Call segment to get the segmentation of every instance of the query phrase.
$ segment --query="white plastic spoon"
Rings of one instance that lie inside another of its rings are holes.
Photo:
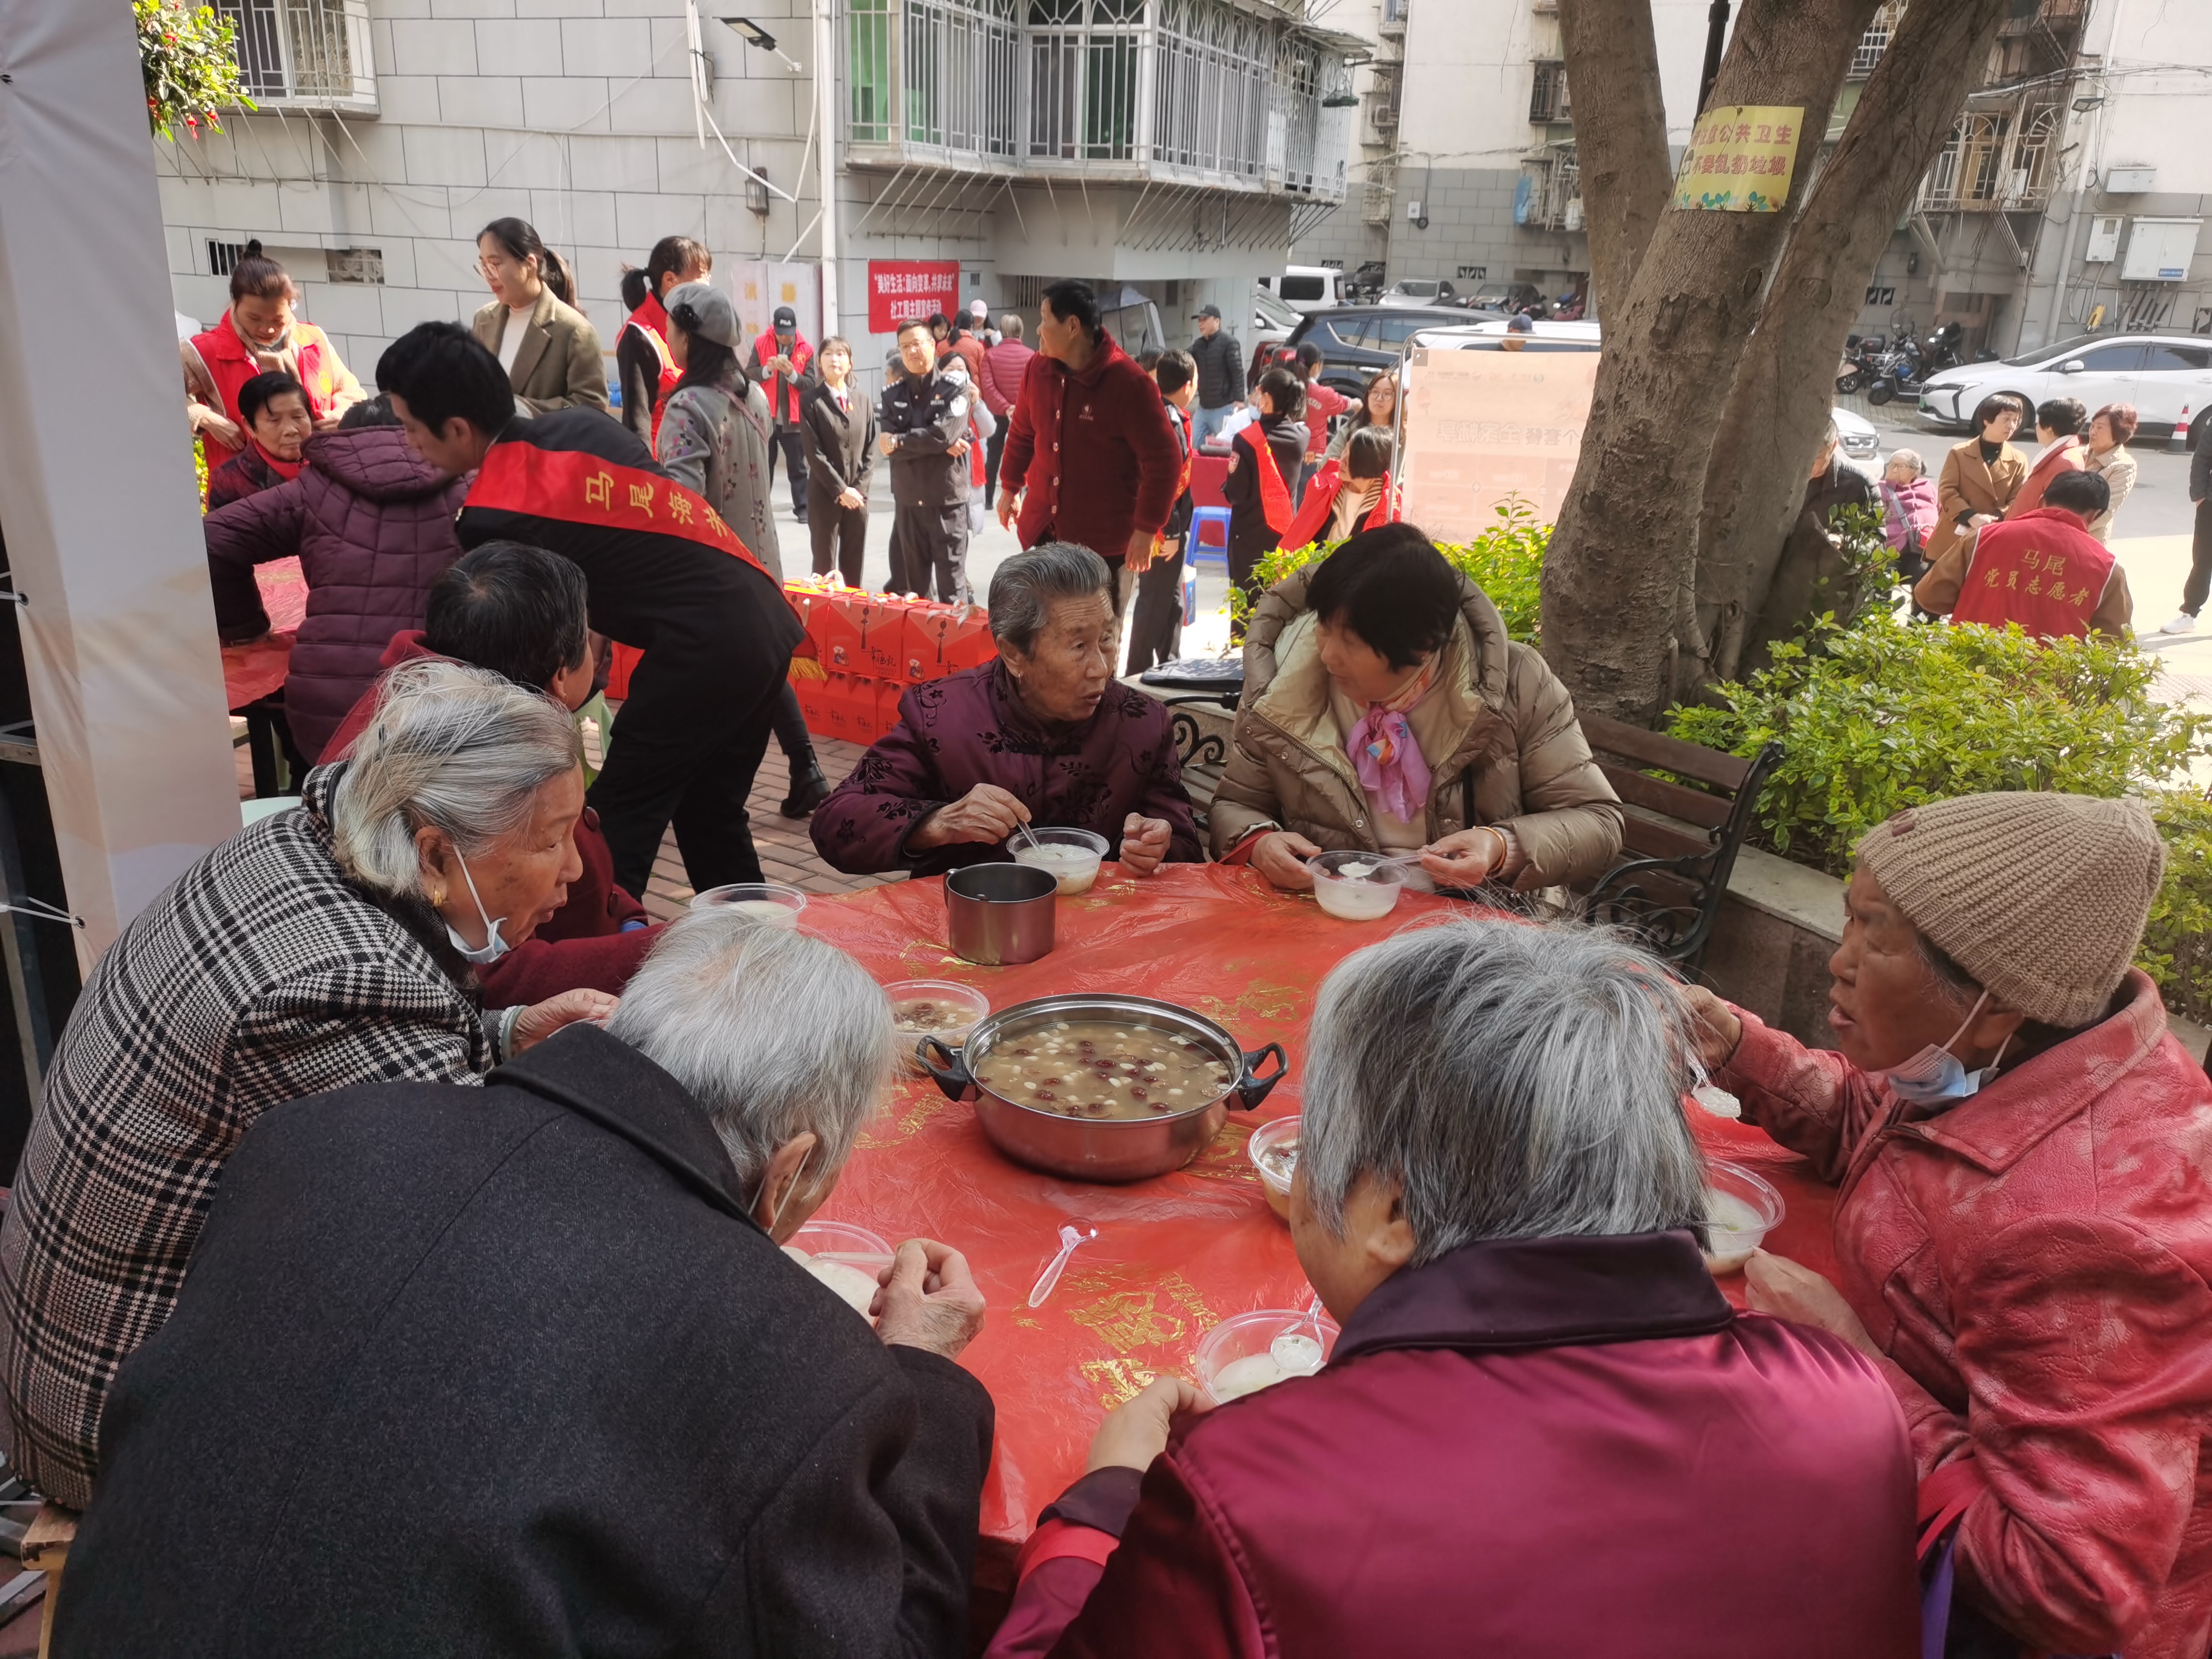
[[[1059,1232],[1061,1248],[1042,1273],[1029,1297],[1028,1306],[1033,1309],[1041,1306],[1058,1283],[1065,1267],[1077,1248],[1097,1237],[1097,1228],[1082,1229],[1072,1224],[1063,1224]]]

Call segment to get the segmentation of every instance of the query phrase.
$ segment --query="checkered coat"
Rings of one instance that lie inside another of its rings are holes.
[[[327,811],[340,767],[310,773],[301,807],[266,818],[211,852],[135,919],[98,963],[64,1031],[31,1129],[0,1237],[0,1433],[19,1470],[58,1503],[81,1509],[90,1496],[105,1392],[120,1363],[159,1328],[173,1305],[225,1160],[267,1106],[351,1085],[382,1080],[478,1081],[495,1058],[472,993],[452,978],[414,933],[346,882],[333,858]]]

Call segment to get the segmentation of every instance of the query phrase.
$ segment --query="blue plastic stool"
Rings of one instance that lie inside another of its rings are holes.
[[[1215,557],[1226,566],[1231,540],[1231,512],[1227,507],[1196,507],[1194,512],[1187,544],[1190,562],[1194,564],[1205,558]],[[1218,526],[1218,540],[1208,542],[1205,531],[1209,525]]]
[[[1197,574],[1194,564],[1186,558],[1181,580],[1182,623],[1185,627],[1194,625],[1197,615]]]

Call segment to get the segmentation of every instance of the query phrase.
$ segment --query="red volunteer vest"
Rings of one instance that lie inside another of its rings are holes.
[[[1283,548],[1297,549],[1318,540],[1328,527],[1338,495],[1347,482],[1341,459],[1326,461],[1307,486],[1304,506],[1281,539]],[[1366,525],[1370,528],[1396,520],[1395,491],[1389,473],[1385,471],[1375,506],[1370,511]]]
[[[1234,441],[1246,449],[1256,470],[1263,516],[1267,526],[1279,537],[1292,525],[1296,512],[1294,502],[1260,423],[1255,421],[1237,431]]]
[[[659,297],[648,294],[643,304],[629,314],[626,325],[635,329],[653,346],[661,367],[650,419],[651,441],[656,444],[664,403],[680,382],[683,373],[674,364],[666,343],[667,314]]]
[[[800,419],[799,378],[803,377],[811,359],[812,349],[805,338],[794,333],[789,355],[793,370],[784,386],[789,413],[776,411],[776,418],[795,422]],[[781,351],[772,328],[762,332],[754,342],[754,349],[763,364]],[[775,395],[772,388],[768,393],[773,408]],[[775,377],[769,376],[771,386]]]
[[[234,330],[228,311],[215,327],[193,337],[191,342],[214,383],[223,415],[243,426],[236,400],[244,383],[264,372]],[[339,384],[331,367],[334,354],[326,338],[315,325],[295,321],[293,326],[297,378],[306,390],[313,416],[319,421],[329,415]],[[210,475],[240,451],[222,444],[210,434],[201,434]]]
[[[2111,551],[2088,533],[2078,515],[2063,508],[2041,507],[2014,520],[1984,526],[1976,541],[1951,620],[1995,626],[2017,622],[2027,634],[2041,637],[2085,637],[2115,562]]]

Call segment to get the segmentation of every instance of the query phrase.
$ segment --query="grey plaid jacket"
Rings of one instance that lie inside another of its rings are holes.
[[[165,1320],[175,1299],[224,1162],[265,1107],[349,1085],[386,1080],[478,1082],[494,1057],[474,1000],[407,928],[347,883],[334,860],[326,811],[341,767],[310,773],[301,806],[261,821],[209,854],[133,921],[98,963],[58,1044],[0,1236],[0,1435],[20,1472],[59,1504],[82,1509],[90,1498],[102,1404],[115,1370]]]

